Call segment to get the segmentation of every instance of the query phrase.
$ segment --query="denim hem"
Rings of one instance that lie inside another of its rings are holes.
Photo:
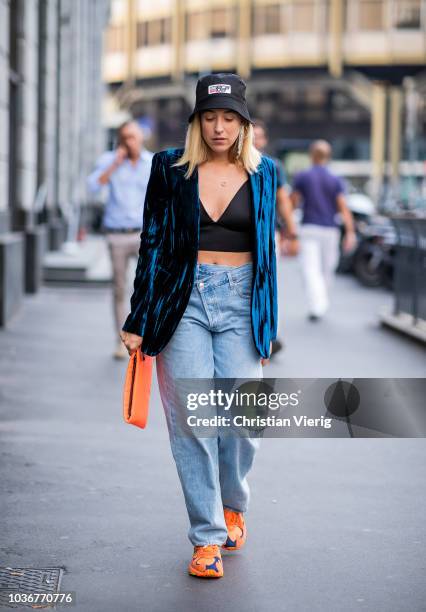
[[[225,544],[227,538],[225,538],[225,540],[219,543],[215,542],[211,543],[206,543],[196,544],[192,543],[194,547],[197,546],[209,546],[216,545],[220,547],[224,544]]]
[[[246,512],[246,510],[237,509],[234,507],[230,506],[226,504],[223,504],[223,507],[231,510],[235,512],[242,513]]]

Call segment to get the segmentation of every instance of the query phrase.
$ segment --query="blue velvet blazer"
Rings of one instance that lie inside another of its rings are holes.
[[[186,180],[184,176],[187,166],[171,167],[183,153],[183,149],[168,149],[154,155],[145,200],[139,257],[134,282],[134,290],[131,300],[131,311],[122,329],[143,337],[142,350],[147,355],[155,356],[167,345],[183,315],[189,300],[195,278],[198,250],[200,209],[197,170]],[[276,171],[274,161],[263,155],[256,172],[249,176],[252,198],[255,240],[251,312],[252,333],[256,348],[262,358],[270,357],[270,341],[276,338],[277,326],[277,291],[275,245],[275,233]]]

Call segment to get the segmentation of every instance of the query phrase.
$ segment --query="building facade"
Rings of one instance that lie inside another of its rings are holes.
[[[78,209],[85,197],[84,178],[104,142],[100,119],[100,113],[103,90],[101,71],[103,32],[109,17],[109,0],[0,0],[0,299],[0,325],[4,325],[18,308],[24,292],[35,292],[40,284],[42,255],[45,249],[58,248],[66,236],[70,208]]]
[[[118,109],[126,108],[135,116],[153,116],[156,126],[156,148],[181,143],[186,125],[186,118],[192,106],[196,77],[208,71],[236,71],[247,80],[249,108],[269,125],[275,153],[293,146],[304,146],[312,138],[324,137],[331,141],[344,173],[357,172],[374,184],[373,192],[378,191],[385,178],[396,185],[402,173],[411,172],[407,165],[410,158],[416,175],[423,171],[420,161],[426,150],[425,130],[426,54],[426,0],[155,0],[112,0],[111,18],[106,37],[103,73],[109,91],[107,104],[110,120]],[[410,129],[416,136],[410,139]]]

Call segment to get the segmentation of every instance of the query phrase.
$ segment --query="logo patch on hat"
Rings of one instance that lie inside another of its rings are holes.
[[[230,94],[231,92],[231,85],[227,84],[217,84],[213,85],[208,86],[208,94]]]

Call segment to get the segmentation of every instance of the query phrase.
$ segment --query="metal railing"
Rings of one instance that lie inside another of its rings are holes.
[[[415,326],[421,320],[426,321],[426,217],[423,212],[422,216],[411,215],[395,215],[391,217],[397,236],[394,278],[394,289],[395,295],[394,312],[395,316],[403,313],[411,315]]]

